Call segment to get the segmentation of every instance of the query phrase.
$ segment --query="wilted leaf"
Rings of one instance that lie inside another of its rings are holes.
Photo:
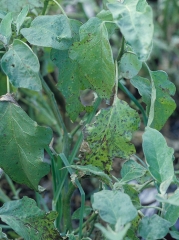
[[[40,179],[48,173],[50,168],[48,164],[43,162],[43,156],[44,148],[50,143],[52,136],[52,131],[48,128],[38,126],[37,123],[30,119],[27,115],[15,102],[9,95],[4,95],[0,100],[0,166],[9,176],[13,180],[21,184],[24,184],[33,189],[37,191]]]

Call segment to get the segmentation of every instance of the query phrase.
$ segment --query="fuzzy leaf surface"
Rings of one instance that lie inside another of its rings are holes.
[[[165,181],[169,178],[173,176],[174,176],[174,170],[172,156],[173,158],[174,151],[172,148],[168,147],[165,139],[162,134],[158,131],[154,129],[147,127],[144,134],[143,135],[143,145],[142,143],[144,153],[147,163],[149,167],[149,170],[152,176],[160,183],[164,182]]]
[[[13,86],[14,86],[18,88],[27,88],[36,91],[40,91],[41,89],[41,82],[39,76],[40,65],[37,57],[28,45],[21,41],[16,39],[13,43],[11,47],[9,49],[3,56],[1,60],[1,66],[4,72],[9,78],[9,79]]]
[[[162,195],[158,194],[157,194],[155,198],[157,199],[157,201],[164,203],[166,203],[177,206],[179,207],[179,189],[177,189],[171,197],[167,198]]]
[[[16,28],[16,33],[19,34],[19,31],[27,15],[29,10],[29,6],[27,5],[28,6],[24,6],[22,10],[17,17],[16,22],[15,20]]]
[[[3,100],[4,96],[0,100],[0,166],[9,176],[13,180],[18,183],[27,185],[29,187],[37,191],[38,191],[38,184],[41,178],[47,174],[50,169],[49,164],[43,162],[44,148],[50,143],[52,136],[52,131],[48,128],[38,126],[37,123],[30,119],[26,113],[14,102],[12,102],[7,99]]]
[[[3,42],[4,45],[7,45],[8,44],[12,34],[11,24],[13,19],[12,20],[12,15],[13,14],[9,13],[2,19],[0,26],[0,41]]]
[[[133,205],[128,195],[124,193],[119,191],[103,190],[102,191],[95,193],[94,193],[92,206],[94,210],[98,210],[99,212],[100,217],[106,222],[112,224],[116,224],[120,218],[120,220],[121,226],[133,220],[137,215],[137,211]]]
[[[162,216],[163,218],[171,223],[171,226],[173,226],[176,222],[179,216],[179,206],[176,206],[168,203],[164,203],[163,205],[163,209]]]
[[[34,200],[27,197],[23,197],[22,199],[13,201],[10,201],[4,204],[0,209],[0,217],[2,221],[6,223],[16,232],[25,239],[44,240],[49,240],[53,239],[55,240],[62,239],[59,234],[54,225],[54,221],[57,217],[57,213],[56,212],[52,212],[46,213],[37,207],[36,203]]]
[[[96,120],[93,124],[87,125],[84,131],[84,136],[85,140],[89,146],[87,150],[80,149],[83,161],[86,164],[91,164],[102,169],[106,171],[110,171],[113,158],[118,157],[125,159],[129,158],[135,151],[135,147],[130,141],[132,137],[132,133],[138,129],[140,120],[136,111],[129,107],[127,103],[117,98],[116,97],[113,104],[110,108],[102,109],[96,116]]]
[[[21,30],[21,34],[26,38],[28,42],[34,45],[46,47],[50,47],[63,50],[68,49],[71,44],[71,36],[72,38],[71,31],[69,21],[67,17],[63,15],[53,15],[55,16],[49,15],[45,15],[47,16],[39,16],[34,19],[31,24],[30,28],[24,28]]]
[[[116,23],[120,29],[126,41],[129,43],[136,53],[141,61],[146,61],[150,54],[152,48],[153,26],[153,19],[152,10],[145,0],[140,1],[140,5],[138,0],[124,0],[123,4],[119,2],[111,3],[107,4],[108,9],[110,10]]]

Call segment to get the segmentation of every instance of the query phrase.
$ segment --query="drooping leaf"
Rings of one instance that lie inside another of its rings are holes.
[[[157,201],[161,202],[166,203],[177,206],[179,207],[179,189],[177,189],[171,197],[167,198],[162,195],[158,194],[154,197],[157,199]]]
[[[125,193],[129,196],[131,200],[133,205],[135,206],[133,207],[139,208],[141,206],[140,201],[138,194],[138,192],[129,184],[125,184],[123,185],[124,193]]]
[[[85,206],[84,209],[83,214],[83,218],[85,218],[91,213],[92,209],[91,207],[87,206]],[[79,208],[73,213],[72,218],[73,219],[80,219],[81,216],[80,215],[81,208]]]
[[[30,28],[25,28],[21,29],[21,33],[28,41],[30,43],[34,45],[46,47],[51,47],[55,49],[65,50],[68,49],[71,44],[72,33],[71,32],[70,25],[69,21],[67,17],[63,15],[53,15],[55,16],[49,15],[50,16],[46,15],[47,16],[39,16],[34,19],[31,24]]]
[[[41,89],[41,82],[39,76],[39,71],[40,67],[38,59],[29,46],[20,40],[15,39],[13,43],[9,50],[3,56],[1,60],[1,66],[4,72],[9,78],[9,79],[13,86],[17,87],[18,88],[27,88],[36,91],[40,91]]]
[[[141,221],[139,225],[139,229],[138,230],[139,236],[140,236],[146,240],[151,240],[162,239],[168,233],[170,225],[170,223],[164,219],[155,214],[153,216],[149,217],[144,217]]]
[[[142,66],[142,63],[135,54],[131,53],[124,53],[119,63],[119,73],[123,78],[130,79],[137,75],[140,70]]]
[[[53,223],[56,218],[58,214],[56,212],[52,212],[46,213],[37,207],[37,206],[34,200],[27,197],[23,197],[22,199],[8,202],[3,205],[0,209],[0,216],[1,220],[7,224],[16,232],[25,239],[44,240],[55,240],[62,239],[60,236],[59,232],[55,229],[54,223]]]
[[[43,162],[43,156],[44,148],[50,143],[52,136],[52,131],[48,128],[38,126],[37,123],[30,119],[24,111],[18,106],[14,100],[11,95],[7,94],[0,98],[0,166],[9,176],[13,180],[18,183],[27,185],[29,187],[37,191],[38,191],[38,184],[41,178],[46,175],[49,171],[49,164]]]
[[[120,29],[126,41],[129,43],[136,53],[141,61],[146,61],[150,54],[152,48],[153,26],[153,18],[152,11],[151,7],[147,4],[146,0],[141,0],[139,5],[139,0],[126,0],[122,2],[124,3],[119,2],[111,3],[107,4],[108,9],[110,10],[116,23]]]
[[[132,84],[138,89],[140,94],[142,97],[142,99],[147,106],[147,115],[151,114],[150,108],[154,107],[153,108],[153,118],[150,126],[155,129],[160,130],[163,126],[168,118],[172,114],[176,107],[175,101],[169,96],[171,95],[172,97],[175,93],[176,88],[172,82],[170,82],[166,73],[162,71],[150,71],[151,77],[153,82],[155,93],[154,93],[156,96],[153,95],[152,86],[148,80],[138,76],[134,77],[131,81]]]
[[[12,14],[9,12],[2,20],[0,26],[0,41],[5,45],[7,45],[8,44],[12,34],[11,24],[13,19],[12,18]]]
[[[15,22],[16,28],[16,32],[18,36],[19,32],[19,31],[28,13],[29,9],[29,5],[25,6],[24,6],[22,10],[17,17],[17,18]]]
[[[165,139],[162,134],[158,131],[154,129],[147,127],[144,134],[143,135],[143,145],[142,143],[144,153],[147,163],[149,167],[148,168],[152,176],[160,183],[161,183],[173,176],[174,176],[174,170],[172,158],[174,151],[172,148],[168,147]]]
[[[69,55],[71,59],[76,61],[79,65],[79,69],[81,76],[87,80],[93,87],[93,89],[101,98],[105,98],[109,99],[112,93],[112,89],[114,85],[115,75],[115,69],[114,64],[111,47],[108,39],[108,35],[106,27],[104,22],[98,18],[92,18],[86,22],[80,29],[80,42],[75,42],[69,50]]]
[[[139,118],[137,112],[129,107],[127,103],[117,98],[116,97],[113,104],[110,108],[102,109],[96,116],[96,120],[93,124],[87,125],[84,131],[84,135],[85,141],[88,146],[88,150],[80,148],[82,161],[85,165],[87,164],[91,164],[104,170],[108,172],[111,168],[112,161],[114,157],[119,157],[125,159],[129,158],[135,151],[134,145],[130,142],[133,132],[138,129],[139,123]]]
[[[20,12],[24,6],[30,5],[29,6],[31,11],[32,10],[35,8],[43,8],[43,0],[12,0],[14,1],[10,0],[0,0],[1,11],[2,10],[6,12]]]
[[[132,180],[134,180],[141,177],[146,173],[146,169],[141,165],[136,162],[137,161],[131,160],[129,160],[125,162],[122,167],[121,172],[122,182],[128,182]]]
[[[101,218],[108,223],[112,224],[116,224],[120,218],[120,220],[121,225],[124,225],[129,222],[133,220],[137,215],[137,211],[133,205],[128,195],[122,192],[118,191],[102,190],[102,191],[95,193],[94,193],[92,206],[94,210],[98,210]]]
[[[173,226],[176,222],[179,217],[179,206],[171,205],[173,204],[164,203],[163,206],[162,216],[163,218],[171,223],[171,226]]]

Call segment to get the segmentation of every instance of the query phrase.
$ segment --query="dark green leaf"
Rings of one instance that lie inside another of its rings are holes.
[[[27,185],[29,187],[37,191],[38,191],[38,184],[41,178],[46,175],[49,171],[49,165],[43,162],[43,156],[44,148],[50,143],[52,136],[52,131],[48,128],[38,126],[36,122],[32,121],[22,109],[15,102],[15,100],[8,94],[3,96],[0,100],[0,167],[16,182]]]
[[[11,25],[13,18],[12,20],[12,15],[13,14],[9,13],[2,19],[0,26],[0,41],[3,42],[4,45],[7,45],[8,44],[12,34]]]
[[[132,186],[128,184],[124,184],[123,186],[124,192],[125,193],[129,196],[131,200],[133,205],[135,206],[133,207],[139,208],[141,206],[139,198],[138,193]]]
[[[6,234],[2,232],[2,228],[0,228],[0,239],[3,240],[7,239],[8,240],[7,235]]]
[[[18,88],[27,88],[36,91],[40,91],[41,89],[41,82],[39,76],[39,71],[40,67],[39,62],[37,56],[36,56],[28,45],[21,41],[16,39],[13,43],[9,50],[4,55],[1,60],[1,65],[3,70],[8,77],[13,86],[17,87]]]
[[[116,224],[120,218],[120,222],[122,226],[123,225],[133,220],[137,215],[137,211],[134,207],[128,195],[119,191],[102,190],[102,191],[95,193],[94,194],[94,199],[92,205],[92,206],[94,210],[98,210],[101,218],[108,223],[112,224]]]
[[[149,240],[162,239],[168,233],[170,225],[170,223],[164,219],[155,214],[151,217],[144,217],[141,222],[140,222],[138,231],[139,235],[145,239],[145,240]]]
[[[138,129],[139,123],[139,118],[137,112],[129,107],[127,103],[117,98],[116,97],[113,104],[110,108],[102,109],[96,116],[96,120],[93,124],[87,125],[84,131],[85,142],[83,144],[88,146],[88,149],[81,147],[81,158],[83,159],[83,163],[87,164],[91,164],[100,168],[106,171],[110,171],[111,169],[112,161],[114,157],[119,157],[125,159],[129,158],[135,151],[134,145],[130,143],[133,132]]]
[[[131,46],[134,50],[138,56],[140,60],[145,61],[149,56],[152,48],[153,26],[153,21],[152,10],[150,6],[146,3],[146,0],[141,0],[139,5],[139,0],[127,0],[129,1],[125,1],[122,3],[118,2],[112,3],[107,4],[107,6],[111,12],[116,23],[120,29],[125,39]]]
[[[22,10],[17,17],[16,22],[15,20],[16,28],[16,32],[18,36],[19,32],[19,31],[28,13],[29,9],[29,5],[25,6],[24,6]]]
[[[57,216],[57,212],[52,212],[46,213],[38,208],[34,200],[26,197],[23,197],[22,199],[5,203],[0,209],[0,217],[2,221],[6,223],[15,231],[21,236],[25,239],[42,240],[57,240],[62,239],[60,236],[53,223]]]
[[[21,34],[28,40],[28,42],[34,45],[46,47],[51,47],[57,49],[65,50],[68,49],[71,44],[72,33],[71,32],[69,19],[66,16],[62,15],[51,15],[47,16],[39,16],[34,19],[31,24],[31,28],[24,28],[21,30]]]
[[[143,149],[147,163],[149,166],[149,170],[152,176],[160,183],[161,183],[173,177],[174,173],[174,170],[172,158],[174,151],[172,148],[168,147],[165,139],[161,133],[154,129],[147,127],[144,134],[143,135]]]
[[[87,206],[85,206],[84,209],[83,214],[83,218],[85,218],[91,213],[92,209],[91,207]],[[73,219],[80,219],[80,214],[81,208],[79,208],[73,213],[72,218]]]

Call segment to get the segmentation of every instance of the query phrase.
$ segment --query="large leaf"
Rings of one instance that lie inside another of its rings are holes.
[[[155,214],[153,216],[149,217],[144,217],[141,222],[140,222],[138,231],[139,235],[140,236],[146,240],[150,240],[161,239],[168,233],[170,225],[170,223],[164,219]]]
[[[146,61],[146,60],[150,54],[152,46],[153,28],[153,20],[152,11],[151,7],[147,4],[146,0],[124,0],[122,4],[121,2],[111,3],[107,4],[108,9],[110,10],[116,23],[120,29],[125,39],[132,47],[136,53],[142,61]]]
[[[101,218],[108,223],[112,224],[116,224],[120,218],[120,220],[121,226],[133,220],[137,215],[137,211],[133,205],[128,195],[122,192],[118,191],[102,190],[102,191],[95,193],[94,192],[92,206],[94,210],[98,210]]]
[[[66,16],[62,15],[51,15],[47,16],[39,16],[34,19],[31,24],[31,28],[23,28],[21,31],[22,35],[28,40],[28,42],[34,45],[46,47],[50,47],[63,50],[68,49],[71,44],[71,39],[72,35],[70,27],[69,19]]]
[[[27,185],[29,187],[37,191],[40,179],[48,173],[50,168],[48,164],[43,162],[43,156],[44,148],[50,143],[52,136],[52,131],[48,128],[38,126],[37,123],[30,119],[27,115],[15,102],[15,100],[8,94],[0,98],[0,167],[16,182]]]
[[[13,86],[17,87],[18,88],[27,88],[36,91],[40,91],[41,89],[41,82],[39,76],[39,71],[40,67],[39,62],[37,56],[36,56],[28,45],[21,41],[16,39],[13,43],[11,47],[9,48],[8,52],[5,53],[1,60],[1,66],[3,70],[8,77]]]
[[[150,126],[159,130],[162,128],[166,121],[173,112],[175,110],[176,106],[175,101],[169,96],[171,95],[172,97],[175,93],[176,88],[172,82],[170,82],[166,73],[162,71],[150,71],[152,84],[150,84],[149,80],[138,76],[134,77],[131,81],[131,82],[135,88],[136,87],[139,91],[139,92],[142,97],[142,99],[147,106],[147,114],[153,114],[153,118]],[[152,91],[152,85],[154,86],[153,87],[155,91]],[[150,108],[153,108],[153,113],[152,113]]]
[[[81,147],[81,153],[84,164],[91,164],[100,168],[106,171],[110,171],[113,158],[118,157],[125,159],[129,158],[135,151],[134,145],[130,142],[133,132],[138,129],[139,123],[139,118],[137,112],[129,107],[127,103],[117,98],[116,97],[113,104],[110,108],[102,109],[96,116],[96,120],[93,124],[87,125],[84,131],[84,136],[88,149]]]
[[[57,216],[57,212],[52,212],[46,213],[38,208],[34,200],[27,197],[23,197],[22,199],[5,203],[0,209],[0,216],[1,220],[7,224],[16,232],[25,239],[28,240],[32,239],[35,240],[55,240],[62,239],[60,236],[53,223]]]
[[[20,12],[23,7],[29,5],[29,6],[31,10],[35,8],[42,8],[43,6],[43,2],[45,1],[41,0],[12,0],[14,1],[10,0],[0,0],[1,11],[2,10],[6,12]]]
[[[100,97],[109,99],[112,93],[112,89],[114,85],[115,75],[115,70],[112,53],[111,47],[108,38],[108,33],[104,22],[98,18],[92,18],[80,28],[80,42],[74,43],[69,51],[69,55],[71,59],[76,61],[79,65],[79,70],[82,77],[93,86],[93,88]]]
[[[165,139],[161,133],[154,129],[147,127],[144,134],[143,135],[143,149],[146,160],[149,167],[149,170],[152,176],[160,183],[161,183],[174,176],[174,172],[173,161],[172,159],[174,151],[172,148],[168,147]]]
[[[13,14],[9,13],[2,19],[0,26],[0,41],[3,42],[4,45],[7,45],[8,44],[12,34],[11,24],[12,22],[12,15]]]

